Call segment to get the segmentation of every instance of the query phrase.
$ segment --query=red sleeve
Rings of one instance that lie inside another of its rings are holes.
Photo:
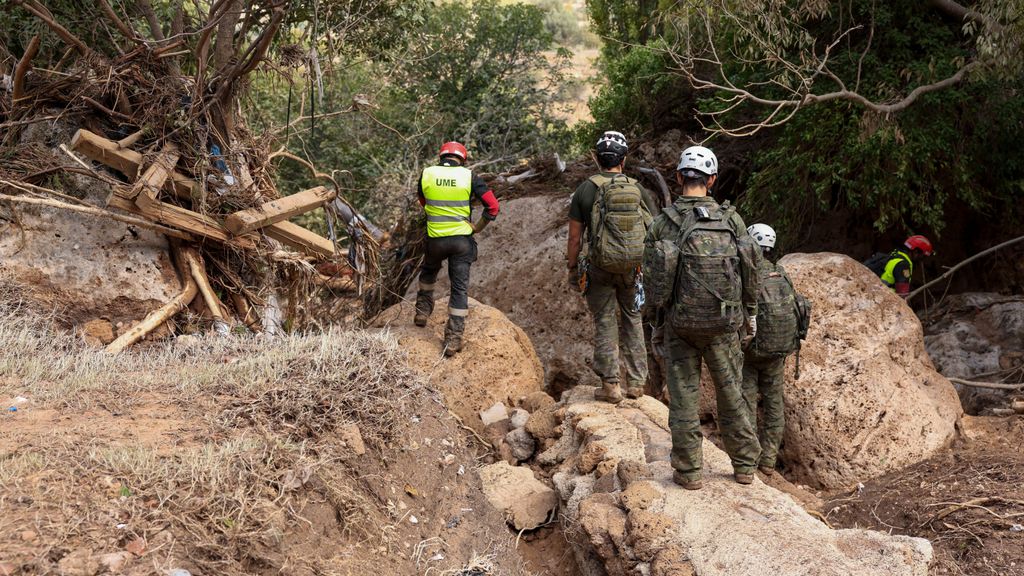
[[[909,294],[910,290],[910,282],[897,282],[894,287],[896,294],[901,296],[905,296]]]
[[[489,220],[493,220],[498,216],[499,210],[499,203],[492,190],[488,189],[480,198],[484,206],[484,217]]]

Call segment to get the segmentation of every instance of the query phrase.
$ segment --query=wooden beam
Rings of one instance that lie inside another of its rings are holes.
[[[321,206],[332,200],[335,196],[334,191],[320,186],[265,203],[259,207],[236,212],[228,216],[225,221],[225,227],[234,234],[244,234],[279,222],[286,221],[292,217],[302,214]]]
[[[177,146],[168,142],[157,156],[152,164],[147,168],[128,192],[128,198],[133,199],[141,207],[153,206],[158,200],[159,192],[169,177],[178,161],[179,157]]]
[[[134,181],[138,176],[139,169],[143,161],[143,155],[128,148],[123,148],[115,142],[84,129],[79,129],[73,137],[71,144],[72,149],[83,154],[93,160],[122,172],[128,179]],[[194,196],[198,196],[198,184],[186,175],[175,171],[170,174],[167,185],[175,195],[180,198],[192,200]]]
[[[266,235],[287,245],[305,252],[311,255],[331,257],[335,255],[333,243],[328,239],[290,222],[284,221],[262,229]]]
[[[251,237],[243,236],[234,237],[214,219],[176,206],[161,202],[144,208],[136,205],[131,199],[126,199],[129,193],[126,188],[116,189],[107,204],[129,212],[142,215],[168,226],[180,228],[186,232],[244,248],[255,248],[255,243]],[[123,173],[132,180],[137,178],[143,155],[127,148],[121,148],[117,143],[84,129],[79,129],[72,140],[72,149]],[[335,255],[333,244],[327,239],[289,221],[281,221],[269,225],[261,230],[268,236],[310,255],[321,257],[331,257]],[[198,183],[176,171],[169,174],[167,186],[172,185],[177,196],[191,200],[195,189],[198,195]]]
[[[243,249],[254,249],[257,245],[251,236],[244,236],[234,237],[212,218],[177,206],[157,201],[153,205],[141,206],[124,196],[128,193],[125,188],[121,188],[108,198],[107,206],[116,208],[144,216],[163,225],[180,230],[190,238],[195,236],[208,238]]]

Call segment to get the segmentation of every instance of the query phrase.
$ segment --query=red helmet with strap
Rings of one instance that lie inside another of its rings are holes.
[[[438,155],[442,157],[450,155],[458,157],[463,161],[467,160],[468,154],[467,149],[460,142],[451,141],[443,144]]]
[[[905,247],[912,250],[919,250],[926,256],[931,256],[933,253],[933,247],[928,238],[922,235],[913,235],[906,239],[905,243]]]

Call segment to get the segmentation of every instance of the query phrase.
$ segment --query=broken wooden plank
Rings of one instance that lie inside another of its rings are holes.
[[[244,236],[234,237],[212,218],[177,206],[161,202],[145,207],[140,206],[131,200],[124,197],[126,193],[124,187],[110,196],[107,203],[108,207],[112,207],[143,216],[166,226],[180,230],[189,239],[194,239],[195,236],[208,238],[243,249],[253,249],[257,246],[252,236]]]
[[[115,194],[108,200],[108,205],[124,210],[149,217],[169,226],[181,225],[185,231],[244,248],[254,248],[255,244],[250,237],[237,237],[238,242],[231,241],[232,235],[212,218],[175,206],[164,203],[143,210],[135,206],[130,200],[126,203],[115,199],[119,197],[123,199],[128,193],[124,190],[115,190]],[[117,143],[80,128],[72,141],[72,148],[99,162],[124,173],[129,178],[136,179],[143,156],[134,150],[120,148]],[[299,226],[283,220],[267,226],[263,230],[267,235],[289,246],[314,256],[335,256],[331,241]],[[177,172],[172,172],[169,177],[178,196],[191,199],[193,189],[199,190],[196,182]]]
[[[332,200],[336,194],[322,185],[295,194],[267,202],[258,207],[244,210],[229,215],[225,221],[225,227],[234,234],[244,234],[279,222],[286,221],[295,216],[302,214],[319,207]]]
[[[158,202],[158,194],[173,171],[179,157],[177,146],[172,143],[167,143],[152,163],[143,173],[132,187],[128,190],[127,197],[134,200],[142,208],[153,206]]]
[[[263,232],[268,236],[291,247],[298,249],[315,256],[326,256],[330,257],[335,255],[334,246],[330,240],[293,223],[285,221],[264,228]]]
[[[79,129],[72,138],[71,148],[96,161],[122,172],[128,179],[133,181],[137,178],[139,169],[143,161],[143,154],[127,148],[123,148],[115,142],[84,129]],[[190,200],[198,195],[198,184],[186,175],[175,171],[170,174],[170,180],[167,184],[176,196]]]

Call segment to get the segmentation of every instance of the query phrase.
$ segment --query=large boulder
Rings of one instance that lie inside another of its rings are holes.
[[[56,309],[59,318],[68,324],[78,325],[100,317],[127,324],[139,319],[177,294],[181,289],[164,237],[150,231],[105,218],[48,207],[14,204],[9,209],[17,213],[17,218],[0,218],[0,260],[16,281],[28,288],[28,295],[46,308]],[[50,156],[56,163],[76,167],[75,162],[57,148],[60,144],[70,142],[74,130],[66,121],[33,124],[23,132],[20,145],[34,154]],[[108,185],[79,174],[70,173],[61,177],[60,192],[102,207],[111,192]]]
[[[562,513],[573,540],[583,575],[623,576],[636,574],[722,576],[772,576],[798,574],[813,576],[926,576],[933,551],[928,540],[857,529],[834,530],[810,515],[787,495],[756,480],[750,487],[734,483],[729,458],[710,442],[704,442],[705,488],[691,492],[674,485],[667,452],[671,444],[667,407],[648,397],[625,401],[617,406],[594,401],[592,389],[579,387],[565,394],[558,411],[563,414],[563,436],[541,459],[546,461],[558,491]]]
[[[403,302],[388,309],[377,318],[376,327],[391,331],[408,353],[410,365],[424,376],[430,384],[445,395],[446,405],[467,424],[482,434],[485,428],[479,413],[500,403],[510,406],[521,398],[539,391],[543,384],[543,369],[527,335],[500,311],[471,299],[469,315],[466,320],[462,351],[451,358],[443,356],[442,342],[448,307],[447,298],[438,300],[426,327],[420,328],[413,324],[414,309],[411,302]]]
[[[996,381],[998,377],[1024,367],[1024,297],[987,293],[963,293],[948,298],[927,316],[933,320],[925,324],[925,346],[937,369],[946,376],[970,380]],[[974,414],[991,405],[1002,405],[1006,403],[1007,391],[976,388],[957,385],[965,410]]]
[[[963,411],[953,385],[936,371],[925,349],[921,323],[904,301],[880,283],[876,276],[858,262],[837,253],[789,254],[781,260],[796,288],[813,303],[812,323],[801,352],[801,378],[795,381],[792,356],[786,368],[786,426],[782,455],[789,476],[812,485],[828,488],[846,487],[923,460],[948,445],[954,435],[956,423]]]

